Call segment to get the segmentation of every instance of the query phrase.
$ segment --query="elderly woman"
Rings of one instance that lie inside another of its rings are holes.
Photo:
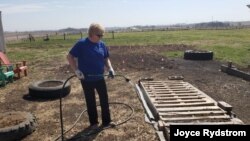
[[[100,103],[101,107],[102,121],[102,127],[106,127],[112,125],[111,120],[109,107],[108,100],[108,96],[107,92],[106,83],[103,76],[105,65],[109,71],[109,74],[113,79],[114,75],[114,71],[111,64],[109,57],[109,52],[104,43],[101,39],[104,35],[105,29],[99,24],[94,24],[96,23],[90,25],[88,32],[88,37],[80,40],[71,48],[67,57],[69,63],[71,67],[75,73],[78,78],[80,79],[85,96],[90,125],[90,129],[96,129],[98,126],[98,117],[96,105],[95,90],[96,90],[99,96]]]

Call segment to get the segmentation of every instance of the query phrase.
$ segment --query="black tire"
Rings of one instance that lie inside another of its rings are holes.
[[[213,52],[211,51],[198,51],[190,50],[186,50],[184,53],[184,59],[189,60],[212,60],[213,58]]]
[[[29,95],[33,97],[39,98],[43,98],[50,99],[60,98],[60,94],[63,97],[67,96],[70,92],[71,88],[71,85],[68,81],[66,84],[64,88],[63,87],[63,86],[65,82],[64,80],[41,80],[43,81],[38,81],[30,85],[29,86]],[[46,86],[46,84],[50,84],[48,83],[54,83],[54,86]]]
[[[0,123],[2,123],[0,127],[0,140],[3,141],[13,141],[20,140],[31,133],[36,130],[37,124],[35,116],[30,113],[26,112],[7,112],[5,113],[0,113]],[[8,123],[6,122],[7,120],[8,122]],[[5,121],[5,125],[4,123]],[[17,122],[18,121],[20,122]]]

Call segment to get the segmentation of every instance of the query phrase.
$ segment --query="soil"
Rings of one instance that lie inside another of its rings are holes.
[[[114,68],[117,74],[123,74],[130,78],[135,84],[140,78],[151,77],[157,80],[167,80],[169,76],[183,76],[185,81],[193,85],[205,93],[216,101],[224,101],[233,106],[233,111],[239,119],[240,119],[246,124],[250,124],[250,82],[237,77],[228,75],[220,71],[220,65],[226,63],[214,60],[208,61],[197,61],[185,60],[181,58],[166,58],[161,53],[167,51],[178,50],[183,51],[194,48],[192,46],[180,45],[168,45],[164,46],[115,46],[109,47],[110,51],[110,57]],[[56,58],[50,62],[28,62],[29,68],[28,77],[23,77],[6,86],[1,88],[0,103],[0,112],[17,111],[27,111],[32,113],[36,116],[38,124],[36,131],[24,138],[22,141],[38,141],[36,140],[50,141],[54,140],[61,133],[59,111],[59,100],[52,100],[36,99],[29,96],[28,91],[28,85],[38,80],[53,79],[66,79],[73,74],[68,65],[66,60],[60,58]],[[123,78],[118,77],[114,79],[107,79],[107,84],[110,102],[123,102],[128,104],[134,108],[134,116],[127,122],[114,128],[105,130],[97,134],[86,137],[77,138],[76,140],[93,140],[100,141],[107,140],[111,141],[116,140],[142,141],[151,140],[158,140],[156,133],[152,125],[146,122],[143,108],[133,88],[130,84],[125,82]],[[82,93],[82,89],[78,80],[75,78],[71,80],[71,93],[63,99],[63,110],[64,128],[69,129],[85,107],[85,99]],[[114,122],[120,122],[128,117],[130,113],[129,109],[122,105],[110,105],[111,115]],[[66,138],[78,137],[88,126],[88,118],[85,112],[76,126],[65,135]],[[250,72],[250,68],[244,68],[244,71]],[[99,106],[97,111],[101,112]]]
[[[54,81],[50,81],[48,82],[44,82],[38,85],[40,87],[54,87],[59,86],[63,84],[62,82]]]
[[[14,126],[21,123],[25,121],[26,119],[23,115],[19,114],[18,114],[12,113],[14,114],[0,114],[0,128],[4,128],[12,126]]]

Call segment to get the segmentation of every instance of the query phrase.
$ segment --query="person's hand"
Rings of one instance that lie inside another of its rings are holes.
[[[79,70],[77,69],[75,72],[75,73],[79,80],[80,78],[80,80],[83,79],[84,79],[84,77],[83,73]]]
[[[109,69],[109,72],[108,77],[113,79],[115,74],[115,73],[112,67]]]

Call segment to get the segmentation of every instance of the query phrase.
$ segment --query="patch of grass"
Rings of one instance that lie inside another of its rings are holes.
[[[250,53],[249,49],[248,49],[244,47],[240,47],[236,48],[232,46],[221,46],[220,45],[216,46],[210,47],[210,51],[211,49],[214,53],[216,59],[224,61],[232,61],[232,62],[237,64],[241,66],[246,66],[244,65],[250,64]]]
[[[210,50],[214,52],[214,58],[219,60],[226,61],[232,61],[244,67],[250,65],[250,42],[249,37],[250,33],[250,29],[247,28],[243,29],[217,30],[193,30],[163,31],[157,31],[135,32],[125,32],[115,33],[114,40],[112,37],[112,33],[106,33],[103,39],[107,46],[146,46],[148,47],[156,45],[180,44],[184,44],[193,46],[197,49],[206,50]],[[65,56],[70,48],[81,38],[80,34],[76,35],[67,35],[65,41],[63,35],[58,35],[50,36],[50,40],[45,42],[42,38],[36,38],[35,42],[23,41],[7,42],[7,48],[8,56],[14,59],[26,59],[34,61],[36,59],[45,57],[46,58],[60,55]],[[163,53],[169,57],[181,57],[184,52],[174,51]],[[87,36],[87,33],[83,34],[83,38]]]
[[[183,58],[183,56],[184,52],[182,51],[166,51],[168,52],[164,52],[163,55],[167,57],[174,58]]]

